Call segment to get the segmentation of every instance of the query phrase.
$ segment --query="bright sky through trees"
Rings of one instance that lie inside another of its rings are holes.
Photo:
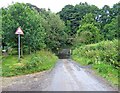
[[[37,7],[42,8],[46,8],[46,9],[50,8],[52,12],[59,12],[65,5],[69,4],[76,5],[74,4],[79,4],[80,2],[84,2],[82,3],[87,2],[88,4],[92,4],[98,6],[100,8],[101,8],[105,5],[109,5],[110,7],[114,6],[112,5],[115,4],[119,2],[119,0],[0,0],[0,7],[5,7],[11,4],[13,3],[11,2],[21,2],[19,3],[23,2],[26,3],[30,3],[37,6]]]

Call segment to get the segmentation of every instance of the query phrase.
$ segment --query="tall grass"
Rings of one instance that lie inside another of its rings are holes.
[[[43,51],[39,51],[30,55],[25,55],[22,59],[21,57],[21,62],[18,62],[17,55],[11,55],[4,58],[3,57],[2,68],[2,76],[8,76],[6,77],[11,76],[21,75],[33,73],[45,70],[52,69],[50,68],[54,67],[55,64],[57,60],[57,57],[53,54],[50,52],[42,50]]]
[[[95,44],[91,44],[82,46],[76,46],[78,47],[73,50],[73,56],[72,54],[73,59],[77,61],[78,62],[83,65],[87,65],[91,64],[93,67],[93,69],[97,70],[97,72],[101,73],[99,74],[106,78],[111,82],[114,84],[118,85],[118,73],[120,65],[118,58],[118,40],[115,40],[111,41],[103,41]]]

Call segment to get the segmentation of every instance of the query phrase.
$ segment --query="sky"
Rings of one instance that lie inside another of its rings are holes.
[[[40,8],[44,8],[48,9],[48,7],[51,11],[56,13],[57,12],[61,11],[61,10],[64,6],[69,4],[74,5],[81,3],[79,2],[84,2],[82,3],[86,2],[91,5],[95,5],[100,8],[101,8],[105,5],[109,5],[110,7],[114,6],[112,5],[115,4],[119,2],[120,0],[0,0],[0,7],[7,7],[7,6],[12,4],[12,2],[15,3],[15,2],[24,3],[30,3],[34,5],[35,5]]]

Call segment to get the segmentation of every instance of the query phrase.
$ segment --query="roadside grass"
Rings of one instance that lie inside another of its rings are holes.
[[[119,74],[118,73],[119,70],[115,69],[113,66],[106,64],[103,62],[102,64],[102,62],[99,64],[95,64],[93,67],[93,69],[97,70],[97,74],[98,72],[99,74],[100,75],[108,80],[111,84],[116,85],[118,86],[119,82],[118,81]]]
[[[53,54],[50,52],[43,50],[39,51],[35,53],[33,53],[30,55],[24,55],[24,57],[22,57],[20,62],[18,62],[18,56],[16,55],[8,55],[10,56],[3,57],[2,64],[2,76],[4,77],[8,77],[12,76],[21,75],[29,74],[37,72],[52,69],[50,68],[54,67],[55,64],[58,58]]]
[[[118,79],[119,75],[118,74],[120,70],[119,65],[120,67],[120,63],[118,61],[118,40],[114,40],[112,41],[103,41],[95,44],[83,45],[85,46],[80,46],[74,49],[73,52],[72,56],[73,60],[74,60],[80,64],[85,66],[86,65],[92,65],[92,69],[94,70],[100,75],[108,80],[112,85],[117,85],[118,87],[119,82],[118,84]]]
[[[91,62],[91,60],[84,57],[78,57],[80,58],[76,57],[73,57],[73,61],[74,60],[79,63],[79,64],[84,66],[91,65],[92,65],[92,69],[96,71],[97,73],[98,74],[103,77],[107,79],[111,84],[119,86],[117,85],[119,84],[118,81],[118,75],[119,77],[118,72],[120,70],[115,69],[114,67],[103,62],[100,62],[100,64],[90,64]]]

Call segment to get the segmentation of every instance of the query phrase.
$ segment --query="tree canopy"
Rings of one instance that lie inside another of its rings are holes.
[[[89,44],[90,43],[95,43],[99,41],[100,39],[100,30],[98,29],[96,25],[97,25],[97,23],[94,19],[93,15],[90,13],[88,14],[86,14],[83,18],[80,23],[82,25],[80,25],[78,30],[77,33],[77,40],[79,38],[81,43]]]
[[[52,11],[47,11],[43,9],[38,9],[42,11],[40,11],[36,10],[35,5],[33,8],[33,6],[29,4],[20,3],[16,3],[12,5],[11,5],[6,8],[2,8],[2,30],[3,32],[2,37],[3,49],[5,45],[8,47],[17,48],[17,35],[15,35],[15,32],[19,26],[21,27],[24,33],[24,36],[21,36],[21,52],[30,53],[33,51],[39,50],[45,48],[47,48],[52,50],[54,49],[55,51],[58,47],[59,48],[64,45],[66,41],[65,39],[67,35],[65,31],[64,32],[65,27],[64,22],[60,19],[59,15],[57,15],[51,12]]]
[[[91,31],[91,27],[96,28],[96,30],[99,30],[100,36],[100,40],[105,40],[103,39],[107,40],[105,39],[111,40],[117,37],[118,32],[117,29],[117,21],[116,17],[119,15],[120,2],[117,3],[112,6],[114,7],[109,7],[108,5],[104,5],[100,10],[97,6],[93,5],[89,5],[88,3],[84,3],[76,4],[75,6],[71,5],[67,5],[59,12],[58,13],[60,16],[62,20],[64,20],[66,27],[67,25],[68,35],[70,36],[74,38],[75,38],[77,33],[78,33],[78,29],[80,32],[80,29],[86,31],[85,27],[86,29],[87,27],[90,33]],[[81,32],[85,34],[87,32]],[[111,29],[115,28],[114,29],[114,30]],[[87,14],[87,18],[86,16]],[[113,21],[114,19],[114,23]],[[93,31],[95,32],[97,31]],[[86,34],[85,36],[87,36]],[[115,20],[116,19],[116,22]],[[87,24],[84,24],[85,23]],[[88,32],[87,33],[88,35]]]
[[[17,49],[17,35],[15,35],[15,32],[18,27],[21,27],[24,32],[24,36],[21,36],[21,52],[24,53],[30,53],[38,50],[43,49],[57,50],[64,47],[69,46],[73,44],[75,40],[85,44],[95,43],[100,41],[103,40],[111,40],[118,37],[118,19],[119,13],[118,9],[120,8],[120,3],[114,4],[112,8],[107,5],[100,9],[96,6],[94,5],[90,5],[87,3],[81,3],[74,5],[76,6],[70,5],[66,5],[61,11],[56,14],[52,13],[50,9],[46,10],[47,9],[38,8],[37,6],[27,3],[28,4],[20,3],[16,3],[11,5],[10,5],[6,8],[2,8],[1,7],[0,12],[2,11],[2,16],[0,16],[2,20],[2,28],[0,32],[2,35],[2,42],[3,48],[4,50],[4,46],[15,48]],[[77,38],[78,40],[75,39]]]

